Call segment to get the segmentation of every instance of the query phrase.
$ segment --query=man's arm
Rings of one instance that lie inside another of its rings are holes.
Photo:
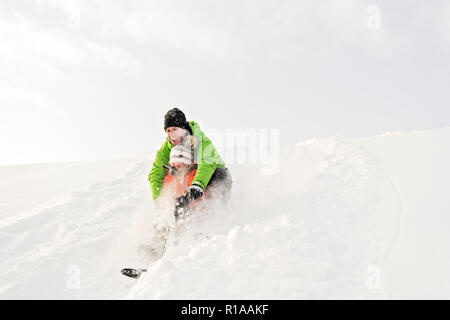
[[[166,175],[166,171],[164,170],[163,166],[168,164],[170,156],[170,149],[166,140],[161,147],[157,152],[152,168],[148,176],[148,178],[151,187],[153,200],[157,199],[161,192],[163,180]]]

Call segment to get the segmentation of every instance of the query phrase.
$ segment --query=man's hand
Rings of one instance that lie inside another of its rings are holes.
[[[201,198],[203,195],[203,189],[199,186],[195,184],[192,184],[187,190],[186,194],[189,194],[191,201],[194,200]]]
[[[203,195],[203,189],[199,186],[194,184],[189,187],[184,195],[176,199],[175,210],[175,218],[177,219],[181,216],[185,214],[187,210],[190,203],[194,200],[201,198]]]

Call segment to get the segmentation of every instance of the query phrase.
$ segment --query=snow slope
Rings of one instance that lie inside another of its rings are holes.
[[[57,298],[200,299],[397,298],[450,298],[450,277],[446,272],[450,265],[450,237],[448,233],[450,205],[448,194],[450,177],[450,128],[425,131],[389,133],[374,137],[354,139],[336,137],[304,140],[280,152],[280,169],[276,175],[261,175],[258,166],[230,165],[234,181],[233,198],[230,207],[221,208],[215,205],[191,216],[171,237],[164,256],[154,263],[137,253],[137,246],[147,242],[154,232],[153,226],[172,223],[170,211],[158,208],[152,202],[147,177],[154,154],[145,154],[130,158],[91,163],[57,164],[0,168],[0,298]],[[118,271],[125,266],[149,267],[149,271],[137,281],[123,277]]]

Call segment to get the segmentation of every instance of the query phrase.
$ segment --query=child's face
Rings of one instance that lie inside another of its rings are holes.
[[[169,127],[166,129],[166,133],[169,140],[175,146],[180,143],[184,136],[186,132],[186,130],[182,128],[176,127]]]
[[[178,170],[182,170],[186,169],[187,165],[186,167],[186,164],[182,163],[173,163],[172,166],[174,167]]]

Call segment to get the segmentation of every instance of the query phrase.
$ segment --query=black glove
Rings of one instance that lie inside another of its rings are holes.
[[[201,198],[203,195],[203,190],[199,185],[193,184],[187,190],[186,194],[189,194],[189,196],[191,199],[191,201],[194,200]]]
[[[185,214],[187,210],[190,203],[194,200],[201,198],[203,195],[203,189],[199,186],[194,184],[189,187],[184,195],[176,199],[175,210],[175,218],[177,219],[181,216]]]

